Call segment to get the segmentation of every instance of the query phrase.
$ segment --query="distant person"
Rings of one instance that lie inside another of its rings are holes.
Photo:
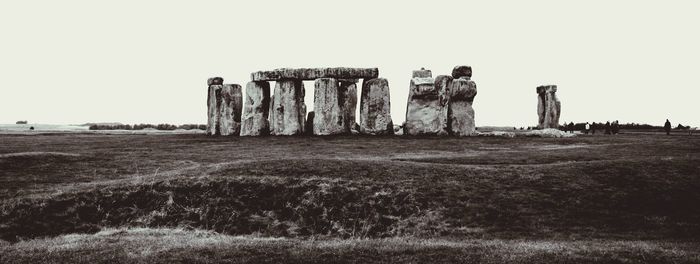
[[[596,122],[593,122],[591,126],[591,133],[594,134],[595,134],[597,126]]]
[[[574,124],[575,123],[571,122],[568,124],[568,128],[570,133],[574,133]]]
[[[612,123],[612,134],[618,134],[619,132],[619,121],[617,120]]]
[[[28,129],[31,131],[35,130],[34,129],[34,127],[32,126]]]
[[[588,134],[591,129],[591,124],[590,126],[589,122],[586,122],[584,132],[586,134]]]
[[[670,135],[672,125],[671,127],[671,125],[670,121],[667,119],[664,125],[664,129],[667,135]]]
[[[610,121],[607,121],[604,126],[605,134],[607,135],[611,134],[611,125]]]

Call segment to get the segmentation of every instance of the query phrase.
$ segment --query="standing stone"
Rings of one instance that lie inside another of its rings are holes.
[[[375,79],[363,80],[361,96],[360,123],[360,133],[364,134],[375,135],[393,134],[393,125],[390,113],[390,95],[388,81],[384,78],[377,78]]]
[[[311,112],[308,112],[305,122],[304,134],[309,136],[313,135],[314,129],[313,131],[314,126],[313,121],[314,123],[314,117],[315,115],[314,111],[309,111]]]
[[[452,80],[451,87],[451,94],[449,100],[449,110],[448,114],[449,124],[452,135],[461,136],[472,136],[476,134],[476,130],[474,118],[475,113],[472,106],[474,98],[477,94],[476,83],[466,76],[461,76],[460,78]]]
[[[207,125],[207,135],[220,135],[220,121],[220,111],[222,102],[221,91],[223,88],[223,84],[214,84],[219,82],[214,80],[222,79],[221,80],[223,83],[223,79],[215,77],[208,80],[208,88],[207,109],[208,107],[207,116],[208,120]]]
[[[341,92],[340,95],[345,98],[344,103],[343,111],[344,113],[344,122],[345,128],[347,132],[352,132],[356,123],[357,96],[357,80],[340,80],[339,88]]]
[[[242,98],[242,89],[240,85],[236,84],[224,84],[221,90],[220,97],[221,95],[221,104],[219,109],[220,135],[225,136],[235,135],[236,136],[240,135],[241,124]]]
[[[553,128],[558,129],[559,125],[559,120],[561,109],[560,102],[556,96],[557,86],[555,85],[546,85],[537,87],[538,99],[538,128],[542,129],[545,128]]]
[[[246,86],[246,96],[244,112],[243,114],[241,128],[241,136],[261,136],[269,134],[269,120],[268,122],[270,107],[270,84],[266,81],[259,81],[257,82],[249,82]]]
[[[448,127],[447,117],[448,108],[447,104],[449,96],[445,92],[449,90],[442,81],[444,79],[441,75],[441,81],[437,82],[433,79],[430,71],[422,69],[419,71],[414,71],[410,84],[406,115],[406,121],[403,127],[404,134],[411,135],[448,135]]]
[[[345,112],[345,91],[340,91],[339,82],[336,78],[320,78],[315,80],[314,105],[313,135],[332,135],[349,133],[349,127],[346,123],[347,114]]]
[[[300,135],[304,133],[304,127],[306,112],[306,106],[304,102],[305,91],[302,80],[287,79],[276,82],[270,113],[270,135]]]

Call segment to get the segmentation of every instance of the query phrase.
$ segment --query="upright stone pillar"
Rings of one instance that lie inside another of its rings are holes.
[[[413,72],[413,78],[411,79],[407,106],[406,115],[406,121],[404,127],[404,134],[411,135],[448,135],[448,130],[447,113],[448,109],[447,104],[449,96],[445,92],[449,90],[442,81],[437,82],[432,78],[432,74],[430,70],[421,69]]]
[[[270,95],[270,84],[266,81],[251,81],[246,86],[246,97],[244,111],[242,118],[241,131],[241,136],[261,136],[269,134],[269,125]]]
[[[345,91],[340,91],[339,82],[336,78],[320,78],[315,80],[314,105],[313,134],[316,135],[332,135],[348,133],[349,131],[346,122],[347,115],[345,112]]]
[[[223,78],[219,77],[214,77],[207,80],[208,89],[207,106],[207,135],[220,135],[219,121],[220,117],[220,112],[219,110],[222,102],[221,97],[221,91],[223,87]]]
[[[559,128],[559,120],[561,109],[560,102],[556,96],[557,86],[555,85],[545,85],[537,87],[538,99],[538,128]]]
[[[476,134],[476,128],[474,118],[475,114],[472,106],[474,98],[477,93],[477,88],[475,82],[471,80],[471,67],[467,66],[457,66],[453,71],[453,79],[451,83],[451,94],[449,100],[449,125],[452,134],[458,136],[472,136]]]
[[[378,135],[393,134],[393,124],[390,113],[390,95],[388,81],[383,78],[377,78],[375,79],[363,80],[361,96],[360,123],[360,134]]]
[[[229,136],[233,135],[236,136],[240,135],[242,106],[243,105],[242,98],[242,89],[240,85],[236,84],[224,84],[221,90],[221,104],[219,110],[220,134],[223,136]]]
[[[305,91],[302,80],[288,79],[284,79],[276,82],[270,113],[270,135],[300,135],[304,133],[304,127],[306,112],[306,106],[304,102]]]
[[[339,86],[340,94],[345,100],[344,109],[344,124],[346,127],[346,131],[349,132],[353,129],[356,123],[357,95],[357,80],[340,80]]]

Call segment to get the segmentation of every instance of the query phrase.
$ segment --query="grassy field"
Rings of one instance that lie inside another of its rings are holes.
[[[94,262],[103,258],[121,262],[283,262],[402,262],[567,263],[700,263],[700,136],[632,134],[584,136],[572,138],[509,138],[313,137],[221,138],[198,135],[137,135],[53,134],[45,135],[0,135],[0,262]]]

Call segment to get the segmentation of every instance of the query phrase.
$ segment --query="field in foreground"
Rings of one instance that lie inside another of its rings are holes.
[[[214,138],[198,135],[134,135],[55,134],[49,135],[0,135],[0,233],[0,253],[11,260],[47,262],[56,259],[90,262],[90,257],[111,256],[118,260],[151,262],[168,259],[163,255],[173,255],[177,261],[235,260],[291,259],[324,262],[339,258],[361,262],[391,260],[396,262],[469,261],[500,263],[552,262],[689,263],[698,262],[700,224],[700,137],[647,135],[587,136],[559,139],[525,138],[411,138],[407,137],[251,138]],[[149,243],[154,245],[149,254],[126,254]],[[209,242],[184,242],[180,236]],[[182,246],[170,248],[168,241]],[[147,242],[158,238],[163,244]]]

